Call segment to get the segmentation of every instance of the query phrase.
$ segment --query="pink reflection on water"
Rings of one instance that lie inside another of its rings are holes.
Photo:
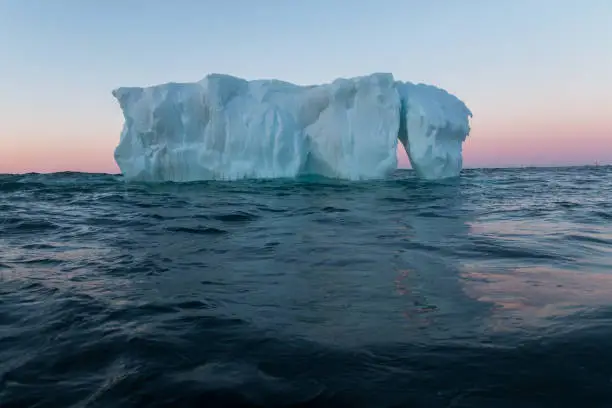
[[[554,322],[555,318],[566,317],[578,312],[609,305],[612,291],[612,274],[598,273],[541,266],[542,267],[521,267],[510,270],[480,270],[469,266],[461,275],[464,292],[473,299],[493,305],[489,319],[489,324],[494,331],[506,331],[529,326],[546,326]]]

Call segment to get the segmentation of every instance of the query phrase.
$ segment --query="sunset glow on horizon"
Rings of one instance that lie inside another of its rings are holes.
[[[118,173],[113,154],[124,121],[121,111],[110,91],[118,86],[144,86],[172,81],[195,81],[212,72],[226,73],[249,79],[276,78],[300,84],[314,84],[376,72],[392,72],[396,79],[433,84],[452,92],[473,111],[472,131],[464,146],[464,167],[548,166],[612,164],[612,115],[609,100],[612,81],[612,37],[609,24],[612,19],[612,1],[594,0],[584,4],[567,0],[518,1],[507,3],[471,0],[461,3],[386,1],[383,8],[372,2],[351,2],[352,7],[322,0],[305,3],[293,3],[271,0],[260,3],[238,0],[240,6],[218,3],[213,6],[194,0],[146,6],[143,2],[110,1],[102,3],[33,0],[26,2],[11,0],[0,3],[0,61],[0,112],[0,173],[75,171]],[[401,146],[398,155],[400,168],[410,166]],[[216,16],[202,26],[200,15]]]
[[[495,138],[483,136],[479,138],[479,132],[475,131],[464,144],[464,168],[493,167],[591,165],[595,163],[612,164],[610,151],[611,147],[610,134],[604,132],[581,136],[578,143],[574,136],[541,136],[531,138],[524,136],[514,138],[508,137]],[[87,138],[80,139],[71,138],[67,147],[44,143],[40,146],[33,146],[14,140],[14,145],[0,151],[0,173],[42,173],[66,171],[101,173],[119,173],[119,169],[114,160],[113,153],[119,138],[120,127],[114,138],[110,137],[100,138],[99,143],[89,143]],[[410,168],[410,164],[403,146],[398,143],[398,168]]]

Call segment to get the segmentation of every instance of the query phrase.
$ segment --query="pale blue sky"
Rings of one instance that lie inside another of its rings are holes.
[[[111,154],[118,138],[123,117],[110,93],[113,87],[196,80],[213,71],[249,78],[278,78],[303,84],[326,82],[340,76],[361,75],[377,71],[392,72],[398,79],[436,84],[459,96],[474,111],[472,150],[478,152],[478,140],[491,144],[498,138],[510,144],[509,126],[525,125],[516,130],[525,140],[561,130],[576,139],[592,131],[610,152],[597,159],[612,162],[612,105],[609,98],[612,88],[612,1],[608,0],[424,0],[420,1],[248,0],[172,0],[0,0],[0,150],[36,161],[35,149],[57,150],[61,145],[72,144],[72,154]],[[469,160],[488,162],[476,153]],[[100,166],[109,161],[100,158]]]

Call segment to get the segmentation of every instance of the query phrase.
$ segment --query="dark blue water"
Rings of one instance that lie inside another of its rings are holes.
[[[0,176],[0,407],[237,407],[241,406],[420,407],[612,407],[612,167],[467,171],[459,180],[433,184],[417,180],[411,171],[399,171],[390,181],[346,182],[325,180],[216,182],[154,185],[124,183],[119,176],[69,173]]]

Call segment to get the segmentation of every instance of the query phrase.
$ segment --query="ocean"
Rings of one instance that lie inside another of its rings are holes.
[[[0,407],[590,407],[612,407],[612,167],[594,167],[491,169],[464,170],[460,179],[438,182],[421,181],[410,170],[399,170],[386,181],[351,182],[320,179],[148,184],[126,183],[117,175],[71,173],[0,175]]]

